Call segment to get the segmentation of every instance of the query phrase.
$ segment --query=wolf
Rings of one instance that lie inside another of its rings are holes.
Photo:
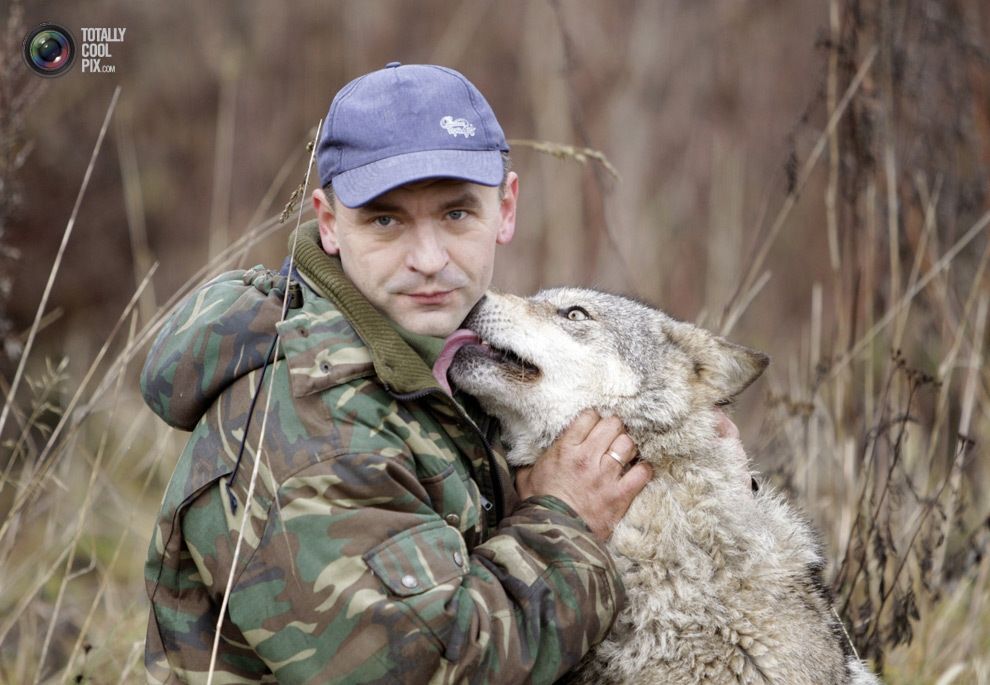
[[[531,465],[581,411],[589,408],[621,418],[642,459],[652,464],[653,478],[636,498],[607,543],[622,576],[628,600],[605,640],[590,652],[573,680],[580,683],[706,684],[871,685],[880,683],[854,654],[834,611],[823,578],[825,562],[815,531],[779,496],[766,487],[753,490],[749,467],[736,442],[718,435],[719,411],[763,373],[768,357],[626,297],[580,288],[554,288],[527,298],[491,292],[468,314],[464,327],[448,337],[436,369],[438,377],[477,397],[484,409],[500,421],[509,462],[517,466]]]

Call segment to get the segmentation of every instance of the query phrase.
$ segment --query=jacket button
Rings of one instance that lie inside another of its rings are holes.
[[[460,552],[454,552],[453,559],[456,565],[460,567],[464,565],[464,559]]]
[[[445,516],[445,521],[451,526],[455,527],[459,525],[460,521],[460,517],[457,513],[452,513]]]
[[[418,580],[412,575],[404,575],[401,580],[401,584],[405,587],[410,589],[415,588],[418,584]]]

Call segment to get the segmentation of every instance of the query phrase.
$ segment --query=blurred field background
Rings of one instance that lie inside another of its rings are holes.
[[[147,344],[177,298],[219,271],[259,263],[279,265],[296,212],[280,225],[279,216],[305,174],[308,141],[338,87],[390,61],[443,63],[464,72],[489,97],[510,139],[522,189],[518,234],[497,261],[495,286],[524,295],[549,284],[581,284],[635,295],[773,356],[768,374],[738,401],[734,416],[762,478],[787,491],[823,531],[838,608],[858,650],[892,683],[990,683],[990,456],[990,373],[986,364],[990,244],[990,7],[982,0],[398,0],[169,2],[2,0],[0,14],[0,425],[0,682],[139,682],[147,610],[141,569],[156,510],[185,435],[167,429],[142,404],[135,381]],[[25,33],[43,20],[64,24],[81,43],[79,27],[127,27],[125,42],[112,44],[114,74],[71,73],[50,81],[30,74],[18,53]],[[59,250],[110,103],[110,121],[63,253]]]

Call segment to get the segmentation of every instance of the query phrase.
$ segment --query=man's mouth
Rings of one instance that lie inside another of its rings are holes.
[[[444,291],[436,291],[420,293],[406,293],[406,295],[415,301],[422,304],[443,304],[454,291],[452,290],[446,290]]]
[[[492,360],[501,366],[508,372],[522,380],[532,380],[541,373],[540,369],[534,364],[522,358],[512,350],[501,348],[481,339],[476,332],[469,329],[459,329],[450,335],[446,340],[443,348],[433,368],[433,375],[441,386],[450,394],[451,390],[447,374],[457,352],[466,347],[472,353],[480,355]]]

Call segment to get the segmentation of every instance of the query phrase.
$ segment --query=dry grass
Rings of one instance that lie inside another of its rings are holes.
[[[525,74],[510,90],[527,107],[510,117],[527,138],[519,140],[513,162],[530,189],[523,199],[527,229],[498,268],[497,286],[521,292],[554,280],[627,290],[775,356],[765,384],[740,399],[737,418],[758,468],[805,509],[824,535],[838,607],[857,649],[896,684],[990,684],[990,470],[986,450],[990,413],[990,366],[986,361],[990,288],[986,168],[979,151],[990,149],[990,114],[983,111],[990,86],[973,66],[990,64],[985,49],[966,27],[986,20],[975,3],[918,4],[913,0],[830,0],[809,78],[821,87],[802,90],[806,110],[767,134],[778,184],[752,180],[759,162],[739,141],[758,134],[705,121],[714,143],[704,148],[704,174],[689,141],[679,167],[670,170],[655,155],[693,139],[696,122],[677,85],[726,67],[704,53],[667,54],[655,27],[675,24],[697,45],[714,36],[757,42],[763,7],[714,2],[713,9],[627,0],[624,20],[591,4],[521,3],[517,8],[526,22],[513,47]],[[278,198],[289,199],[282,217],[307,210],[304,194],[285,185],[303,178],[310,122],[298,126],[298,141],[266,161],[260,203],[250,200],[237,241],[226,237],[239,218],[231,199],[245,195],[235,152],[250,126],[237,119],[238,104],[250,91],[229,64],[217,77],[207,119],[212,138],[197,145],[213,183],[204,187],[202,232],[182,253],[166,250],[152,218],[166,183],[154,161],[145,158],[126,87],[112,128],[116,154],[103,151],[74,185],[105,164],[118,175],[79,193],[81,230],[94,230],[85,207],[115,200],[125,211],[131,264],[117,282],[132,281],[104,326],[69,332],[92,343],[59,345],[58,299],[35,296],[24,334],[4,337],[24,370],[0,378],[0,682],[139,682],[145,622],[143,559],[157,507],[184,436],[168,430],[142,405],[134,378],[148,344],[179,299],[217,272],[257,257],[285,253]],[[7,79],[11,63],[6,52],[0,67],[1,182],[11,188],[32,143],[24,135],[27,93],[37,82]],[[486,3],[475,16],[458,4],[434,49],[457,61],[497,3]],[[388,14],[368,3],[333,16],[355,36]],[[663,92],[666,112],[688,107],[682,120],[658,119],[642,92]],[[158,303],[151,285],[157,256],[171,275],[166,302]],[[682,177],[707,185],[700,213],[686,205],[693,190]],[[489,47],[515,38],[510,28],[492,22]],[[88,140],[96,140],[109,95],[89,120]],[[238,11],[225,5],[199,17],[205,27],[214,18]],[[0,192],[0,241],[10,195]],[[498,72],[488,84],[494,92],[505,92]],[[361,69],[389,61],[376,52]],[[276,27],[273,18],[261,14],[252,21]],[[58,261],[46,271],[48,283],[58,275]],[[58,226],[74,213],[67,200]],[[279,231],[277,248],[261,249]],[[634,136],[623,122],[641,122]],[[609,31],[624,31],[620,46]]]
[[[14,266],[20,254],[10,243],[8,232],[11,221],[22,208],[23,193],[18,173],[32,152],[33,144],[25,137],[25,120],[27,112],[41,94],[43,85],[40,79],[34,79],[23,72],[14,57],[17,51],[11,47],[18,45],[25,27],[21,3],[15,0],[7,10],[4,29],[0,33],[0,337],[5,343],[1,354],[13,360],[20,354],[21,342],[12,332],[12,323],[6,314],[6,306],[12,291]]]

